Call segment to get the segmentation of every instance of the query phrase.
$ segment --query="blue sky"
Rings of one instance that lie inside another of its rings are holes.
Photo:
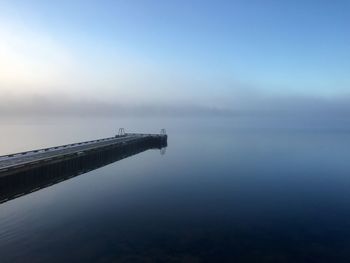
[[[349,92],[350,52],[350,1],[298,0],[290,1],[265,0],[208,1],[200,0],[162,0],[67,1],[1,0],[0,5],[0,71],[0,91],[19,96],[34,94],[43,96],[60,95],[74,98],[83,97],[89,100],[134,104],[159,102],[175,104],[179,103],[190,104],[194,101],[201,105],[220,107],[228,107],[242,98],[272,96],[294,96],[331,98],[347,96]]]

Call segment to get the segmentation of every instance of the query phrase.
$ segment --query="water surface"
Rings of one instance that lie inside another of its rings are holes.
[[[350,134],[346,131],[322,129],[313,127],[306,129],[258,129],[233,127],[229,120],[188,122],[174,121],[136,121],[124,120],[102,121],[88,129],[89,122],[82,124],[67,122],[63,125],[45,122],[33,123],[12,123],[2,127],[8,139],[1,141],[3,154],[13,151],[30,149],[110,136],[110,130],[128,126],[135,130],[156,132],[155,128],[168,128],[169,139],[166,154],[162,155],[159,150],[150,150],[0,205],[0,254],[2,263],[13,262],[318,262],[350,262],[350,181],[349,177],[350,159]],[[14,140],[14,134],[18,135],[18,140]]]

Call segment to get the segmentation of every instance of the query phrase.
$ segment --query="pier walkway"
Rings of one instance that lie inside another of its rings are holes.
[[[52,161],[56,161],[61,159],[65,159],[79,155],[87,154],[91,151],[102,150],[106,148],[122,146],[149,139],[167,140],[167,134],[147,134],[125,133],[124,134],[113,137],[96,140],[77,143],[53,147],[35,150],[1,156],[0,157],[0,177],[6,175],[9,171],[16,170],[30,166],[38,165]]]

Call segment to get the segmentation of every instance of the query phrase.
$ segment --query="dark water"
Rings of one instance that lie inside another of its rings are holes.
[[[0,262],[214,262],[350,262],[350,132],[324,129],[264,129],[232,129],[228,123],[215,124],[202,123],[193,128],[176,124],[176,128],[170,126],[167,152],[162,156],[159,150],[150,150],[33,193],[0,205]],[[30,138],[39,146],[47,144],[68,143],[69,128],[48,138],[40,137],[31,126]],[[80,133],[84,140],[94,136],[104,136],[110,125],[100,126],[100,133],[82,128],[85,133],[75,131],[71,133],[75,140]],[[56,126],[39,126],[36,131],[52,131]],[[2,142],[5,148],[11,151],[11,144]],[[13,142],[13,149],[18,149],[19,142]],[[7,132],[18,127],[12,123]],[[136,128],[139,124],[129,124]]]

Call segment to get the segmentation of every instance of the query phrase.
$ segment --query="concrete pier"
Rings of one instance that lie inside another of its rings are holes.
[[[55,147],[10,155],[3,156],[0,162],[1,166],[0,175],[0,203],[10,200],[41,189],[63,181],[128,157],[150,149],[161,149],[167,146],[167,136],[164,134],[125,134],[114,137],[98,140],[74,144]],[[35,152],[38,154],[25,154]]]
[[[53,162],[61,161],[73,158],[78,155],[85,155],[95,151],[105,150],[112,147],[118,147],[144,141],[152,141],[167,142],[167,134],[146,134],[126,133],[122,133],[113,137],[96,140],[77,143],[47,148],[35,150],[0,156],[0,177],[7,176],[11,174],[47,164]]]

